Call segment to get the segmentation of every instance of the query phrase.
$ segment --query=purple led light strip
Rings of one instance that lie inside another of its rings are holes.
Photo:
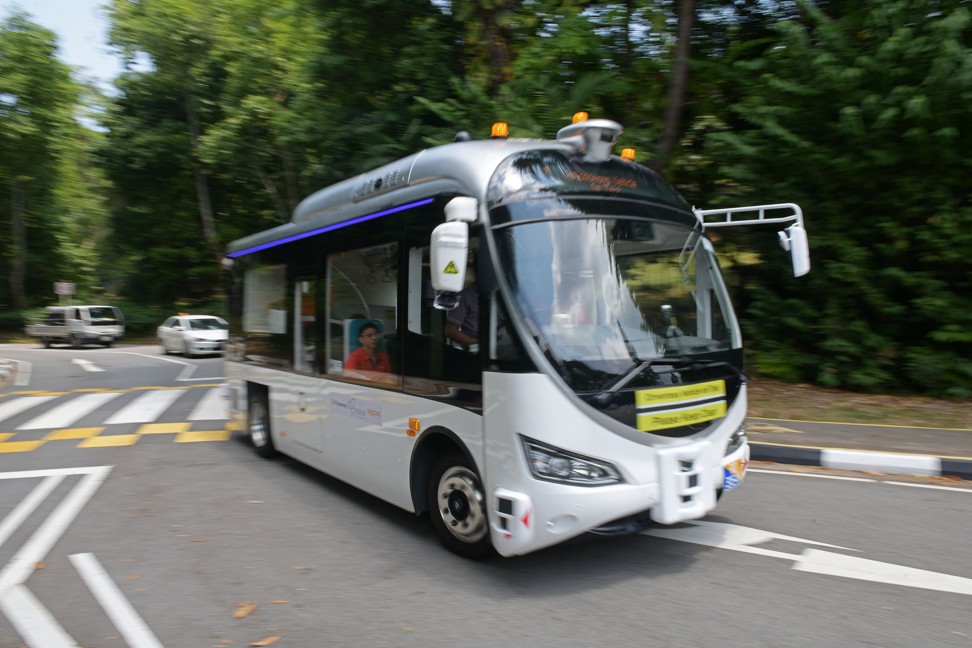
[[[434,199],[430,198],[395,207],[320,228],[256,246],[227,254],[231,258],[235,258],[295,241],[377,218],[398,212],[432,203]]]

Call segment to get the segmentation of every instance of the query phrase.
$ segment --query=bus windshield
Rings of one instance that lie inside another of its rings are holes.
[[[547,220],[518,219],[515,212],[525,210],[536,214],[539,205],[528,202],[505,206],[508,224],[496,231],[500,258],[512,296],[512,304],[555,368],[578,394],[667,383],[650,367],[715,357],[741,344],[711,245],[689,221],[669,218],[637,219],[594,213],[581,214],[585,201],[548,199],[538,201],[546,204]],[[559,213],[562,218],[548,218]]]

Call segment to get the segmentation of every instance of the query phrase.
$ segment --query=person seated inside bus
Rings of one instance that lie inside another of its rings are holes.
[[[386,353],[379,349],[380,339],[380,333],[377,325],[372,322],[364,322],[358,330],[358,342],[360,346],[349,354],[344,365],[344,375],[377,382],[390,383],[396,383],[397,379],[392,374],[390,359]]]
[[[457,306],[448,312],[444,331],[447,338],[455,342],[462,347],[474,352],[479,350],[473,345],[478,345],[479,339],[479,295],[475,284],[470,284],[459,293],[459,302]]]

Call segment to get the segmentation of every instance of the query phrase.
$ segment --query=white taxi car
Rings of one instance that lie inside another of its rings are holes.
[[[163,353],[181,353],[188,357],[205,354],[218,354],[222,352],[223,346],[228,338],[228,323],[220,317],[208,315],[193,315],[181,314],[168,318],[157,330],[157,339]]]

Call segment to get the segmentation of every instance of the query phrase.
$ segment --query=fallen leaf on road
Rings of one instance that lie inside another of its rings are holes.
[[[45,564],[42,562],[36,562],[34,568],[36,570],[41,570],[45,568]]]
[[[259,647],[268,646],[280,640],[282,638],[279,636],[271,636],[255,642],[249,644],[250,646]]]
[[[233,613],[234,618],[243,618],[247,616],[256,609],[257,605],[254,603],[246,601],[237,604],[236,608]]]
[[[289,600],[279,599],[273,601],[274,604],[287,604],[291,602]]]
[[[193,539],[192,542],[197,543],[203,543],[207,541],[204,539]]]
[[[135,572],[128,574],[127,579],[129,581],[134,581],[140,579],[140,573],[136,572]]]

